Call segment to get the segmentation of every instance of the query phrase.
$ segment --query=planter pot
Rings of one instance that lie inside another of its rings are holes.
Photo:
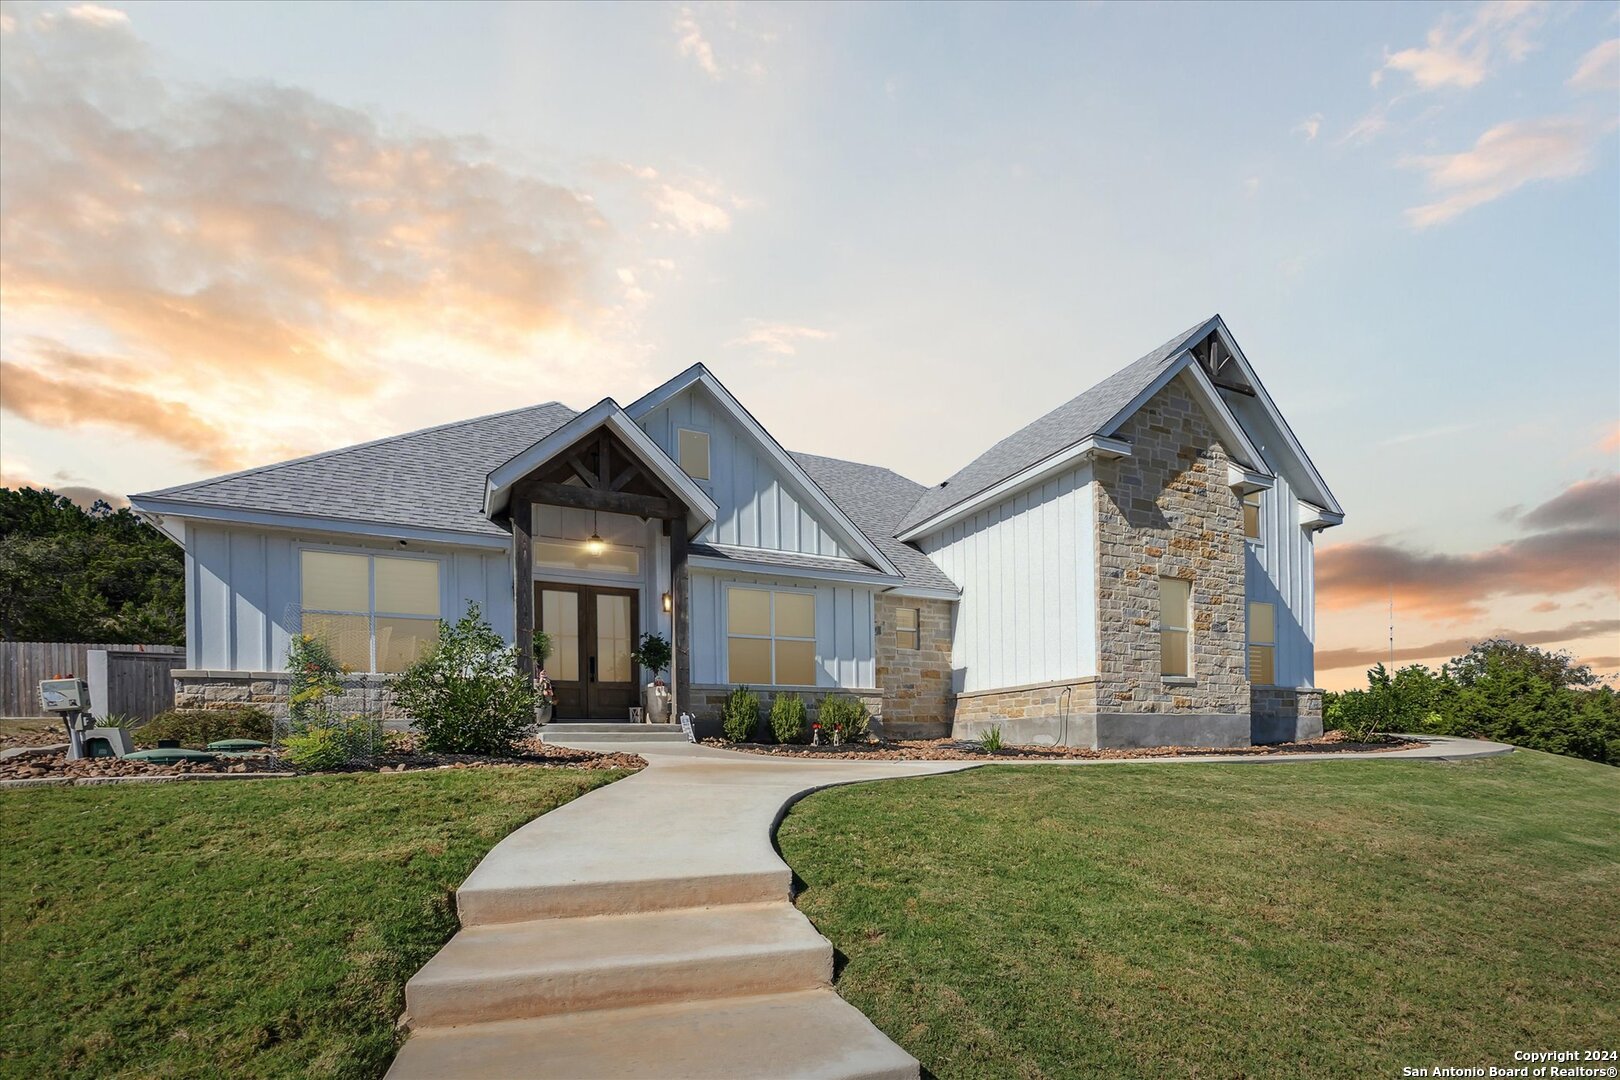
[[[552,718],[554,707],[551,703],[547,703],[536,706],[535,711],[535,717],[537,724],[542,725],[549,723]]]

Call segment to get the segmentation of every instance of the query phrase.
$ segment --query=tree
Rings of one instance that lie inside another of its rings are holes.
[[[173,644],[184,644],[184,558],[181,549],[126,508],[116,510],[99,500],[88,511],[46,489],[0,489],[0,640]]]
[[[1560,687],[1590,687],[1599,681],[1589,665],[1575,663],[1573,657],[1567,652],[1550,652],[1505,638],[1493,638],[1476,643],[1465,655],[1453,659],[1448,667],[1452,676],[1460,686],[1469,687],[1486,677],[1493,663],[1505,669],[1520,670],[1531,676]]]

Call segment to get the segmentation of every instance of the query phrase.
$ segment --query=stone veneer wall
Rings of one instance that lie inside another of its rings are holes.
[[[1251,732],[1252,741],[1256,744],[1294,741],[1319,738],[1323,734],[1322,693],[1319,689],[1256,685],[1251,687],[1250,698]]]
[[[964,693],[955,696],[952,735],[956,739],[976,739],[991,727],[1001,727],[1003,737],[1008,743],[1092,746],[1095,740],[1096,679],[1087,677],[1076,680]]]
[[[875,638],[876,679],[882,694],[883,732],[890,738],[941,738],[950,731],[950,697],[953,601],[881,595],[876,598],[875,618],[879,628]],[[897,636],[898,611],[904,607],[918,610],[918,647],[901,647]]]
[[[769,725],[770,708],[778,692],[797,693],[807,706],[811,722],[815,720],[820,701],[829,695],[845,694],[863,701],[873,719],[872,729],[878,730],[882,721],[883,695],[878,689],[798,688],[782,691],[750,686],[760,702],[760,719],[754,741],[773,742]],[[721,711],[727,696],[735,688],[729,685],[699,684],[693,686],[680,708],[694,715],[694,729],[700,737],[719,737],[721,733]]]
[[[1213,745],[1247,745],[1249,737],[1245,634],[1245,576],[1241,500],[1227,484],[1228,457],[1206,415],[1181,383],[1182,375],[1154,396],[1116,433],[1133,447],[1130,457],[1098,461],[1095,468],[1098,612],[1098,669],[1096,699],[1099,744],[1104,746],[1186,742]],[[1192,581],[1192,671],[1187,680],[1162,677],[1158,623],[1158,578],[1163,575]]]
[[[173,672],[175,687],[175,707],[181,709],[209,709],[253,705],[267,710],[279,721],[287,720],[290,676],[285,672],[255,672],[184,669]],[[331,700],[332,708],[340,715],[381,715],[385,721],[407,722],[409,718],[394,706],[390,687],[391,677],[383,675],[350,675],[341,677],[342,693]]]

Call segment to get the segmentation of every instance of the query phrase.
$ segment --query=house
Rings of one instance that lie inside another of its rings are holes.
[[[997,724],[1009,740],[1110,747],[1165,744],[1244,745],[1320,734],[1320,692],[1313,688],[1313,537],[1344,515],[1219,316],[1212,316],[991,447],[943,483],[928,488],[881,467],[786,451],[708,369],[697,364],[625,407],[607,398],[580,413],[553,401],[131,497],[134,508],[186,549],[187,667],[176,675],[182,705],[275,700],[290,634],[319,633],[354,672],[398,672],[433,639],[436,619],[457,617],[470,601],[528,657],[536,628],[549,636],[559,718],[624,719],[646,678],[629,656],[640,633],[660,633],[674,642],[672,689],[679,707],[710,723],[733,684],[818,698],[839,691],[863,698],[889,734],[969,736]],[[386,694],[386,679],[356,676],[353,693]]]

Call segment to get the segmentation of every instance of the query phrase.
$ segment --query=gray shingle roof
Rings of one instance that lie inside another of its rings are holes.
[[[841,572],[883,577],[883,573],[857,560],[845,557],[816,555],[710,543],[692,543],[689,550],[691,554],[734,562],[748,562],[766,564],[779,567],[786,571],[803,570],[837,570]]]
[[[565,424],[577,413],[564,405],[552,402],[449,424],[135,496],[232,509],[289,513],[505,537],[506,533],[482,514],[487,472]]]
[[[795,460],[827,494],[873,541],[900,570],[911,585],[956,591],[956,585],[919,550],[894,538],[900,518],[928,489],[922,485],[884,468],[837,459],[794,452]]]
[[[901,533],[1094,434],[1154,381],[1168,363],[1216,322],[1216,315],[1192,327],[1082,393],[999,442],[940,485],[926,490],[895,526],[894,533]]]

